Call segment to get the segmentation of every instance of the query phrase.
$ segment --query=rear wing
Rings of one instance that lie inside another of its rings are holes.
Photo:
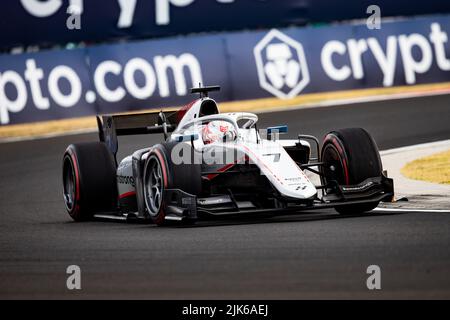
[[[108,115],[96,116],[100,141],[104,142],[115,157],[118,150],[118,136],[130,135],[151,134],[160,133],[164,134],[164,139],[166,139],[169,132],[173,132],[177,125],[175,118],[176,111],[161,111],[157,112],[151,112],[134,114]]]

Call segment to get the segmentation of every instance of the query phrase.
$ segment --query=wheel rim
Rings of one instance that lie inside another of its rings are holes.
[[[63,193],[65,205],[68,211],[70,212],[74,209],[75,195],[76,186],[75,183],[76,183],[75,179],[74,170],[71,162],[69,158],[67,157],[66,157],[64,162],[63,175]]]
[[[145,173],[145,179],[144,183],[145,189],[145,199],[147,207],[151,215],[157,215],[161,207],[162,200],[164,188],[163,183],[163,178],[161,164],[155,156],[152,156],[149,160]]]
[[[345,184],[345,177],[344,170],[341,157],[338,151],[333,144],[328,144],[323,148],[322,162],[324,162],[323,171],[324,175],[323,179],[324,179],[325,184],[330,181],[334,180],[341,184]]]

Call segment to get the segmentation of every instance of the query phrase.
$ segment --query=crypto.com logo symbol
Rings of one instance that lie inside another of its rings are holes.
[[[261,39],[259,43],[255,46],[254,51],[260,86],[264,89],[276,96],[282,99],[287,99],[295,96],[304,89],[310,80],[308,68],[303,48],[301,44],[276,29],[272,29],[268,34]]]

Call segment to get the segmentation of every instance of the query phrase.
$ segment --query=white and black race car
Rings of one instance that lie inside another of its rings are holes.
[[[279,139],[280,134],[287,131],[286,125],[257,130],[258,115],[245,112],[220,113],[216,102],[207,96],[209,91],[218,90],[217,86],[190,89],[194,93],[199,93],[201,97],[175,112],[164,111],[148,113],[97,116],[100,141],[68,145],[63,158],[63,192],[66,209],[72,218],[77,221],[97,218],[142,221],[152,221],[159,225],[172,221],[191,222],[201,218],[223,217],[231,215],[283,214],[318,208],[333,207],[341,214],[353,214],[369,211],[376,207],[380,201],[390,201],[393,197],[393,181],[384,173],[376,144],[366,130],[359,128],[350,128],[333,131],[326,135],[321,147],[317,138],[300,134],[296,140]],[[161,143],[141,149],[117,162],[118,135],[161,134],[165,137]],[[305,173],[307,171],[319,176],[321,182],[315,186]]]

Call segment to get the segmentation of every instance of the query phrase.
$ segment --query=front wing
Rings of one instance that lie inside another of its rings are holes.
[[[200,198],[177,189],[167,189],[165,199],[170,199],[164,203],[165,207],[166,219],[171,220],[192,220],[236,215],[236,216],[260,214],[274,214],[278,213],[282,214],[295,213],[304,210],[321,209],[334,207],[383,201],[388,202],[392,200],[394,195],[394,191],[393,180],[382,175],[381,177],[370,178],[357,185],[343,185],[337,186],[338,192],[318,198],[313,200],[300,202],[293,199],[286,199],[286,206],[278,208],[260,208],[258,209],[242,207],[237,203],[233,202],[233,197],[226,198],[212,197],[209,203],[207,202],[208,198]]]

